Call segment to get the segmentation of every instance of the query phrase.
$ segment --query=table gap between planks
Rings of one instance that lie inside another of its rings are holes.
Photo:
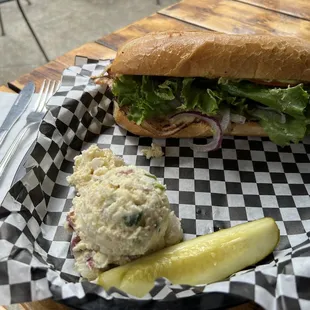
[[[29,81],[34,81],[38,89],[44,79],[60,79],[64,69],[74,64],[74,60],[76,55],[97,59],[113,58],[119,46],[128,40],[153,31],[182,30],[191,30],[214,31],[226,33],[249,34],[267,34],[293,36],[310,40],[310,5],[309,0],[275,0],[183,0],[137,22],[103,37],[94,42],[87,43],[26,74],[9,83],[7,87],[1,86],[0,91],[19,91]],[[69,309],[64,306],[49,300],[20,304],[20,309],[29,310],[56,309]],[[257,310],[262,308],[251,302],[230,309],[239,310]],[[6,309],[6,307],[0,307],[0,310]]]

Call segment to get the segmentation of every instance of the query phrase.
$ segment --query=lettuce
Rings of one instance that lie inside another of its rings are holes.
[[[309,95],[303,88],[302,83],[294,87],[282,88],[271,88],[246,81],[233,81],[222,78],[220,78],[218,82],[221,89],[226,92],[233,96],[249,99],[262,104],[270,107],[276,110],[287,114],[295,118],[305,118],[305,110],[309,102]]]
[[[264,129],[268,135],[271,141],[280,146],[285,146],[290,144],[290,142],[299,143],[305,136],[307,129],[306,123],[296,119],[288,119],[286,123],[282,124],[278,122],[273,121],[261,120],[260,124]]]
[[[121,106],[128,106],[129,109],[128,118],[139,125],[146,119],[167,114],[176,109],[172,103],[174,101],[177,88],[177,83],[174,79],[166,80],[161,83],[158,78],[153,78],[149,76],[126,76],[122,75],[114,82],[112,90],[113,94],[117,97],[118,104]]]
[[[256,84],[246,81],[233,81],[222,78],[220,78],[218,82],[222,91],[224,91],[233,96],[239,97],[252,101],[249,107],[254,105],[255,109],[251,108],[245,107],[248,115],[257,120],[267,133],[271,141],[280,146],[288,145],[291,142],[297,143],[302,140],[308,131],[307,126],[309,119],[307,107],[309,103],[309,95],[307,91],[305,91],[302,84],[300,84],[294,87],[282,88],[272,88]],[[259,103],[269,107],[274,111],[261,109],[254,103]],[[280,112],[287,114],[285,123],[281,123],[281,116]]]
[[[307,121],[305,120],[295,119],[289,116],[286,116],[286,122],[281,124],[281,115],[277,111],[258,109],[260,108],[255,108],[247,111],[250,115],[258,120],[260,124],[268,135],[271,141],[280,146],[285,146],[290,144],[290,142],[299,143],[303,139],[306,134],[307,130]]]
[[[213,80],[202,78],[182,78],[147,76],[119,76],[114,82],[112,91],[121,107],[126,107],[128,118],[140,125],[144,120],[161,117],[183,111],[197,111],[210,116],[220,115],[222,110],[229,107],[232,113],[240,114],[246,116],[248,120],[255,120],[259,122],[274,143],[284,146],[292,142],[297,143],[303,139],[306,134],[310,133],[310,123],[309,94],[302,84],[293,87],[283,88],[274,88],[263,85],[259,85],[248,81],[230,80],[222,78]],[[281,113],[286,114],[286,121],[283,125]],[[272,108],[262,110],[261,105]]]
[[[112,92],[117,98],[118,103],[121,107],[128,106],[128,118],[140,125],[146,119],[157,117],[165,116],[170,113],[175,113],[179,111],[191,111],[195,110],[211,116],[216,115],[219,110],[219,106],[224,101],[225,97],[220,90],[210,88],[209,86],[217,87],[213,80],[210,85],[208,80],[204,79],[186,78],[164,78],[148,76],[119,76],[114,82]],[[232,103],[237,102],[236,98],[230,97]],[[238,103],[243,102],[239,100]]]
[[[219,104],[224,100],[219,92],[215,90],[211,90],[210,88],[199,87],[199,79],[191,78],[184,78],[182,83],[181,98],[183,104],[179,108],[180,110],[185,111],[190,111],[197,110],[207,115],[212,116],[216,115],[219,109]]]

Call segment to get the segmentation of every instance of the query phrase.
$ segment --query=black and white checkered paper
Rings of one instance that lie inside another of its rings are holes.
[[[266,309],[310,309],[310,138],[297,145],[280,148],[265,138],[241,137],[225,137],[221,149],[207,153],[195,153],[189,147],[190,139],[153,139],[134,136],[114,124],[112,113],[113,103],[104,95],[105,89],[94,84],[90,77],[101,73],[109,61],[96,61],[77,57],[77,65],[64,70],[61,87],[49,102],[50,110],[42,121],[35,146],[25,165],[28,173],[10,189],[0,208],[0,304],[4,305],[52,297],[76,308],[87,309],[111,308],[122,309],[131,305],[133,309],[169,309],[169,302],[179,309],[197,304],[196,309],[212,309],[229,304],[235,299],[252,300]],[[143,168],[154,174],[167,185],[167,193],[173,210],[182,220],[182,225],[187,239],[267,216],[275,219],[280,230],[281,238],[277,250],[258,265],[250,267],[222,282],[194,287],[183,285],[171,285],[166,279],[158,279],[150,293],[140,300],[113,288],[108,292],[92,283],[79,281],[79,276],[73,269],[74,259],[70,251],[71,236],[64,228],[65,217],[71,206],[74,190],[67,185],[66,177],[72,172],[73,158],[92,143],[97,143],[100,147],[109,148],[117,155],[122,156],[126,162]],[[153,142],[160,144],[165,152],[165,157],[147,160],[140,151]]]

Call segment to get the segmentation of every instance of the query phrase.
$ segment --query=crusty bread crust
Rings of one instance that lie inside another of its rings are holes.
[[[162,136],[152,133],[144,128],[129,120],[124,112],[115,103],[114,107],[114,111],[113,115],[116,122],[119,126],[138,136],[142,136],[156,138],[161,138]],[[237,124],[233,123],[230,127],[225,133],[225,135],[240,136],[268,136],[263,129],[258,123],[254,122],[247,122],[244,124]],[[204,122],[197,123],[193,123],[168,138],[193,138],[206,137],[213,136],[210,126]]]
[[[150,75],[184,77],[201,77],[216,78],[223,77],[241,79],[293,80],[310,82],[310,42],[295,38],[269,35],[238,35],[207,32],[187,31],[189,32],[165,32],[151,33],[127,42],[119,49],[110,69],[111,74],[138,75]]]

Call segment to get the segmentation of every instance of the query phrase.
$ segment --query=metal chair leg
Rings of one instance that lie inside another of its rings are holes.
[[[156,4],[159,5],[160,5],[160,0],[156,0]]]
[[[28,27],[36,41],[36,42],[44,57],[47,62],[49,62],[48,56],[47,55],[43,48],[43,47],[40,42],[28,20],[22,7],[20,3],[20,0],[16,0],[18,7],[24,19],[27,24]]]
[[[0,8],[0,21],[1,35],[4,36],[5,36],[5,32],[3,23],[2,19],[1,10]]]
[[[26,2],[29,4],[27,5],[31,5],[31,4],[30,0],[26,0]]]

